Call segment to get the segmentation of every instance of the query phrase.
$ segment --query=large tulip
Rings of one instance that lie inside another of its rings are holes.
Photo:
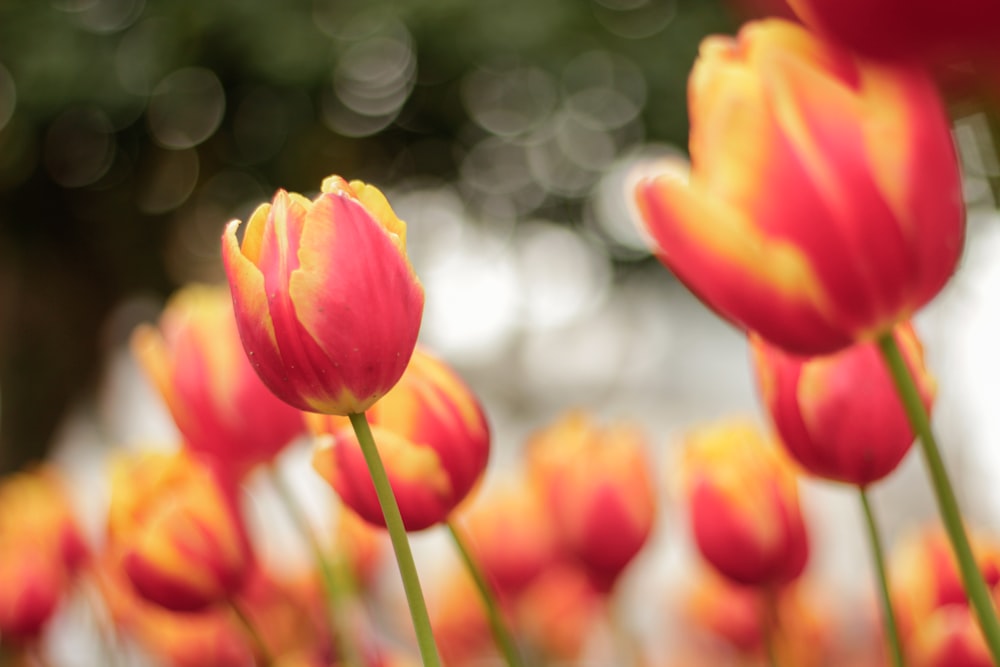
[[[406,229],[378,188],[332,175],[323,182],[320,194],[313,200],[280,189],[271,203],[259,206],[250,218],[241,243],[236,239],[240,221],[230,222],[223,236],[223,256],[243,345],[261,379],[279,398],[304,411],[343,415],[365,412],[399,380],[413,351],[423,311],[424,292],[406,256]]]
[[[808,355],[829,353],[889,331],[935,296],[953,273],[963,246],[964,215],[958,167],[947,118],[931,79],[920,69],[866,61],[817,38],[797,24],[773,19],[746,25],[735,39],[717,36],[705,39],[689,82],[691,176],[669,171],[640,182],[636,200],[663,262],[709,306],[730,321],[791,352]]]

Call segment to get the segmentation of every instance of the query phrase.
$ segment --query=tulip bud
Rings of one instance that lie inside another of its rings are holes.
[[[112,472],[112,494],[109,512],[109,541],[131,583],[142,597],[173,611],[195,611],[227,599],[241,587],[250,562],[249,547],[236,511],[233,492],[222,488],[212,471],[183,450],[172,454],[150,452],[117,462]]]
[[[490,435],[485,416],[476,398],[460,378],[446,364],[418,348],[398,385],[366,413],[407,531],[422,530],[445,520],[453,509],[463,500],[482,476],[489,456]],[[371,524],[385,526],[384,518],[360,447],[349,423],[342,418],[308,415],[307,422],[313,432],[327,436],[325,445],[314,451],[313,467],[335,489],[345,504]]]
[[[932,81],[920,69],[865,61],[818,39],[796,23],[774,20],[746,24],[736,39],[716,36],[704,40],[689,82],[691,174],[687,179],[675,170],[640,182],[636,201],[662,261],[707,305],[731,322],[794,354],[830,354],[857,341],[871,340],[906,319],[935,296],[955,270],[964,240],[964,213],[959,172],[948,120]]]
[[[180,290],[169,302],[162,316],[159,327],[140,326],[132,337],[132,350],[163,397],[188,447],[234,479],[239,479],[255,465],[268,462],[306,428],[301,413],[274,396],[255,373],[242,347],[228,288],[197,285]]]
[[[279,190],[272,203],[259,206],[249,220],[242,242],[237,241],[238,220],[228,224],[223,237],[223,258],[232,293],[238,327],[246,352],[262,380],[278,397],[301,410],[342,415],[364,412],[383,396],[402,376],[415,344],[423,310],[424,292],[406,256],[406,224],[397,218],[382,193],[372,186],[334,176],[323,181],[321,194],[311,201],[300,195]]]
[[[561,542],[590,575],[598,588],[609,591],[627,566],[645,544],[651,532],[656,514],[656,503],[644,436],[639,430],[628,425],[618,425],[604,429],[599,428],[582,412],[573,412],[532,437],[528,446],[529,465],[549,508],[553,526]]]
[[[755,426],[741,422],[730,422],[694,432],[686,439],[681,472],[692,527],[697,545],[704,558],[722,574],[736,583],[757,586],[774,586],[787,583],[798,577],[804,569],[808,555],[807,537],[798,499],[797,480],[791,465],[774,443],[767,441]]]
[[[829,356],[806,358],[790,355],[752,335],[751,344],[762,399],[786,450],[804,469],[818,476],[863,487],[886,476],[896,468],[914,442],[915,436],[878,347],[872,342],[860,343]],[[894,335],[920,388],[926,409],[930,409],[934,392],[934,382],[923,363],[922,346],[909,323],[896,326]]]

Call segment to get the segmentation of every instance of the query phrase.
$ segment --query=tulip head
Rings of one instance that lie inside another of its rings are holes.
[[[132,336],[132,346],[134,353],[164,399],[187,446],[226,474],[238,480],[255,465],[270,461],[292,440],[305,431],[304,420],[300,412],[275,396],[261,381],[244,352],[233,312],[232,300],[228,288],[200,285],[183,288],[167,304],[158,327],[140,326]]]
[[[814,37],[797,24],[774,20],[747,24],[735,39],[716,36],[705,39],[689,81],[691,175],[686,176],[675,169],[639,182],[636,201],[662,261],[708,306],[741,328],[753,331],[774,345],[802,355],[826,354],[887,331],[932,299],[954,272],[964,240],[964,215],[958,167],[947,118],[932,81],[918,69],[863,61]]]
[[[602,428],[581,412],[573,412],[532,436],[528,446],[529,467],[547,503],[555,531],[563,546],[593,578],[598,588],[608,591],[645,544],[652,530],[656,514],[656,502],[644,435],[634,426],[623,424]]]
[[[422,530],[445,520],[453,509],[465,498],[482,476],[489,458],[490,434],[486,418],[476,397],[455,372],[443,362],[418,348],[398,385],[366,413],[407,531]],[[314,451],[313,466],[334,489],[346,505],[368,522],[384,526],[384,518],[359,444],[350,424],[342,418],[311,415],[306,419],[313,432],[325,436],[325,444]]]
[[[760,394],[786,450],[804,469],[817,476],[863,487],[886,476],[893,471],[910,449],[915,436],[878,347],[874,342],[862,342],[829,356],[805,358],[789,354],[752,335],[751,342]],[[917,382],[927,410],[931,405],[936,385],[924,365],[922,348],[914,330],[908,323],[896,326],[893,334]]]
[[[406,256],[406,226],[394,213],[383,195],[372,186],[334,176],[324,180],[320,194],[312,201],[298,194],[279,191],[270,204],[260,205],[250,218],[241,244],[237,239],[238,220],[229,223],[223,236],[223,258],[230,285],[237,322],[246,353],[264,383],[281,399],[304,411],[343,415],[365,412],[399,380],[413,351],[423,311],[424,292]]]
[[[768,441],[754,425],[742,422],[728,422],[691,433],[685,443],[681,475],[694,537],[701,554],[720,573],[738,584],[760,586],[782,585],[796,579],[804,569],[808,556],[808,541],[798,498],[797,479],[791,465],[775,443]]]
[[[247,539],[236,509],[233,491],[222,486],[213,471],[184,450],[173,453],[148,452],[117,461],[112,473],[112,494],[109,512],[109,542],[129,580],[143,598],[172,611],[197,611],[227,599],[241,587],[251,561]]]

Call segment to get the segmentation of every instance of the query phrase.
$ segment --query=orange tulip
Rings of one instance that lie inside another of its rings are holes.
[[[665,173],[639,183],[636,200],[646,225],[657,244],[659,257],[705,303],[731,322],[790,352],[804,355],[827,354],[886,332],[931,300],[953,274],[964,243],[964,213],[959,172],[947,118],[932,81],[918,69],[864,61],[816,38],[799,25],[778,19],[747,24],[736,39],[716,36],[704,40],[689,83],[691,174]]]
[[[698,547],[704,558],[722,574],[736,583],[759,586],[775,586],[790,582],[801,574],[808,559],[808,541],[798,499],[797,479],[791,465],[775,443],[768,441],[754,425],[732,421],[691,433],[686,440],[681,474],[693,532]]]
[[[233,491],[222,487],[211,470],[185,451],[173,453],[148,452],[118,461],[112,472],[112,494],[109,512],[109,544],[120,560],[121,566],[138,593],[146,599],[174,611],[195,611],[227,599],[241,587],[251,561],[247,539],[236,509]]]
[[[168,303],[158,327],[140,326],[133,335],[131,344],[135,354],[163,397],[188,447],[197,452],[226,474],[238,480],[253,466],[270,461],[292,440],[306,430],[301,413],[273,395],[255,373],[242,347],[228,289],[197,285],[180,290]]]
[[[861,343],[829,356],[809,358],[796,357],[769,345],[757,336],[750,336],[757,376],[763,401],[788,453],[809,472],[827,479],[865,486],[884,477],[894,470],[912,446],[915,436],[878,348],[873,342]],[[936,385],[924,365],[920,342],[910,324],[897,325],[894,335],[922,392],[926,409],[930,409]]]
[[[652,530],[656,514],[656,501],[644,436],[637,428],[623,424],[601,429],[582,412],[573,412],[533,436],[528,445],[529,466],[548,506],[554,529],[563,546],[590,575],[598,588],[608,591],[645,544]]]
[[[574,563],[562,563],[544,572],[529,585],[518,598],[516,608],[518,634],[526,640],[544,659],[539,662],[545,664],[574,664],[578,659],[588,639],[601,618],[606,600],[605,592],[596,589],[590,575]]]
[[[56,609],[78,568],[89,553],[70,507],[69,502],[57,472],[51,468],[44,467],[28,472],[15,473],[0,482],[0,637],[4,642],[27,643],[37,638]]]
[[[407,531],[422,530],[445,520],[481,478],[489,457],[490,435],[485,416],[474,394],[446,364],[418,348],[398,385],[366,412]],[[328,436],[326,444],[314,451],[313,466],[340,496],[344,503],[368,522],[384,526],[384,518],[358,442],[347,419],[310,414],[306,420],[314,433]]]
[[[332,176],[323,182],[320,194],[312,201],[298,194],[278,191],[272,203],[259,206],[249,221],[241,244],[236,238],[240,221],[230,222],[223,236],[223,258],[231,289],[240,334],[247,354],[264,383],[279,397],[300,410],[341,415],[364,412],[383,396],[400,378],[413,351],[423,311],[424,292],[406,256],[406,225],[395,215],[382,193],[373,186]]]

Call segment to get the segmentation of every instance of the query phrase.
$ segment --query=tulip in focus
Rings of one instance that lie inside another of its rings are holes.
[[[894,470],[912,446],[915,436],[877,345],[872,342],[860,343],[832,355],[810,358],[792,356],[752,335],[751,342],[760,394],[785,449],[801,466],[814,475],[863,487],[884,477]],[[920,388],[926,409],[930,409],[936,385],[924,365],[922,347],[912,327],[907,323],[896,326],[893,334]]]
[[[384,464],[407,531],[421,530],[444,521],[481,478],[489,458],[490,434],[486,418],[474,394],[446,364],[418,348],[397,386],[367,411],[367,417]],[[385,526],[384,518],[359,444],[348,419],[319,415],[307,415],[307,422],[313,432],[324,436],[327,443],[314,452],[313,467],[334,488],[345,504],[369,523]]]
[[[528,456],[531,475],[539,486],[548,507],[554,529],[563,546],[589,574],[597,587],[608,592],[645,544],[651,532],[656,514],[656,501],[644,436],[637,428],[622,424],[601,429],[582,412],[573,412],[533,436],[528,444]]]
[[[920,667],[991,667],[993,663],[973,611],[969,606],[949,542],[943,530],[935,527],[909,536],[896,549],[890,560],[893,605],[897,612],[910,664]],[[1000,544],[973,534],[971,538],[973,551],[994,602],[1000,601]]]
[[[808,540],[798,498],[797,478],[791,463],[776,444],[766,439],[758,428],[748,423],[734,421],[702,429],[689,435],[684,444],[681,476],[692,528],[697,545],[704,558],[723,575],[738,584],[766,587],[774,587],[791,582],[802,573],[808,558]]]
[[[959,172],[948,120],[931,79],[919,69],[862,60],[815,37],[799,25],[777,19],[747,24],[736,38],[713,36],[704,40],[689,81],[691,173],[687,178],[674,169],[641,181],[635,194],[642,218],[656,242],[659,257],[699,298],[723,317],[788,352],[805,355],[827,354],[887,332],[931,300],[953,274],[964,243],[964,213]]]
[[[230,222],[223,236],[223,258],[231,290],[239,330],[246,353],[265,384],[281,399],[304,411],[343,415],[365,412],[399,380],[413,351],[423,311],[424,292],[406,256],[406,225],[395,215],[382,193],[373,186],[332,176],[323,181],[320,194],[313,200],[280,189],[271,203],[259,206],[250,218],[241,243],[236,239],[240,221]]]
[[[184,288],[171,299],[164,311],[158,327],[140,326],[132,336],[132,349],[163,397],[188,447],[233,479],[239,479],[255,465],[269,462],[292,440],[306,430],[301,413],[276,397],[260,380],[244,352],[236,325],[231,297],[227,288],[196,285]]]
[[[58,473],[52,468],[43,467],[32,471],[13,474],[0,482],[0,638],[6,644],[25,644],[38,638],[72,582],[72,578],[88,555],[88,551],[70,507],[68,498]]]
[[[144,598],[172,611],[195,611],[229,599],[242,585],[251,561],[247,539],[237,513],[233,490],[221,486],[213,471],[184,450],[173,453],[148,452],[118,461],[112,472],[109,514],[109,544],[136,591]]]

